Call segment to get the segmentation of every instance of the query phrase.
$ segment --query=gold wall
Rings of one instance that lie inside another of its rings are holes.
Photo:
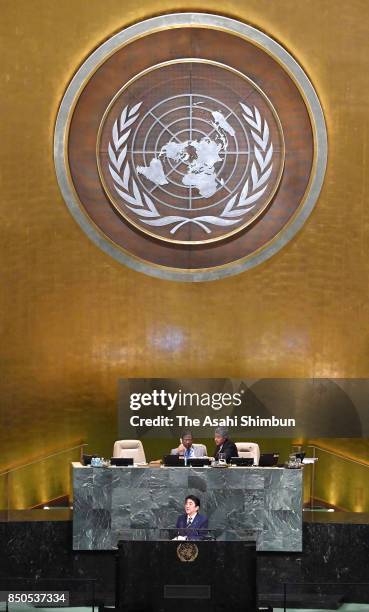
[[[236,277],[210,283],[184,284],[154,279],[125,268],[99,250],[81,231],[62,202],[53,167],[53,130],[58,107],[66,87],[78,66],[95,47],[128,24],[165,12],[192,11],[219,12],[220,4],[214,0],[191,1],[155,0],[1,0],[1,28],[0,214],[2,291],[0,301],[2,339],[0,346],[1,374],[1,467],[13,466],[85,440],[92,450],[109,456],[116,433],[117,379],[121,377],[369,377],[369,204],[368,139],[369,61],[369,3],[365,0],[225,0],[221,6],[223,13],[257,27],[278,40],[301,63],[319,94],[326,117],[329,141],[329,162],[324,186],[315,210],[304,227],[288,246],[267,262]]]

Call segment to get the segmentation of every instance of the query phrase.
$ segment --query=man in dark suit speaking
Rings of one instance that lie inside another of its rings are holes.
[[[178,535],[182,538],[184,537],[188,540],[202,540],[207,534],[208,520],[206,516],[199,514],[200,504],[199,498],[193,495],[188,495],[185,499],[185,514],[179,516],[177,520],[176,527],[178,530]]]
[[[216,446],[214,453],[214,458],[218,462],[220,453],[224,454],[226,462],[229,463],[232,457],[238,457],[238,453],[237,448],[234,442],[228,438],[228,431],[226,427],[218,427],[215,431],[214,438]]]

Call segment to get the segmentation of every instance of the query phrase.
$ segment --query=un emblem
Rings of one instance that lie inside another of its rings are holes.
[[[271,103],[255,84],[239,72],[214,62],[187,60],[177,60],[154,68],[136,77],[132,83],[128,83],[110,104],[101,126],[97,147],[100,177],[107,196],[120,214],[132,224],[160,240],[191,244],[199,244],[221,240],[249,225],[261,214],[271,200],[279,184],[284,164],[284,145],[281,124]],[[163,98],[164,91],[170,91],[170,96]]]
[[[163,278],[194,281],[215,279],[245,270],[268,258],[285,244],[300,228],[315,205],[324,176],[327,149],[324,117],[315,91],[301,68],[284,49],[267,36],[244,24],[214,15],[178,14],[155,18],[128,28],[107,41],[89,57],[74,77],[62,101],[55,130],[55,164],[63,196],[73,215],[89,236],[110,255],[133,268]]]
[[[195,561],[198,556],[199,552],[197,545],[193,543],[189,542],[185,542],[178,545],[176,551],[177,549],[177,555],[178,559],[182,562],[191,562]]]

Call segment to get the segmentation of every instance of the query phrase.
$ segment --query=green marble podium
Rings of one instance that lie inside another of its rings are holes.
[[[240,467],[229,468],[125,467],[93,468],[74,463],[73,468],[73,491],[74,495],[73,542],[74,550],[107,550],[116,548],[119,539],[149,540],[160,539],[159,530],[174,528],[178,515],[182,513],[185,496],[193,493],[201,499],[201,512],[207,515],[210,529],[217,530],[219,540],[246,539],[250,530],[255,534],[258,551],[281,551],[302,552],[302,497],[303,471],[278,468]]]

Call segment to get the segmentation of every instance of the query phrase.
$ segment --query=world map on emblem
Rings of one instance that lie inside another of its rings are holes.
[[[108,108],[101,126],[98,148],[98,165],[102,184],[112,204],[121,215],[138,229],[160,240],[192,244],[222,240],[252,223],[265,210],[278,186],[283,171],[284,155],[283,132],[277,114],[263,92],[244,76],[229,68],[212,63],[182,61],[163,66],[140,76],[116,94]]]
[[[213,281],[250,269],[275,256],[301,229],[317,203],[324,178],[327,160],[327,136],[324,116],[318,96],[311,82],[295,58],[269,35],[247,24],[218,15],[195,13],[172,13],[139,22],[112,35],[89,55],[70,81],[62,99],[55,127],[54,150],[55,167],[61,192],[70,212],[87,236],[105,253],[134,270],[162,279],[189,282]]]
[[[143,175],[155,185],[168,185],[171,179],[165,175],[161,158],[168,160],[172,170],[176,170],[179,166],[185,166],[187,170],[183,174],[181,182],[185,187],[192,188],[202,197],[208,198],[216,192],[219,186],[224,185],[224,178],[217,176],[217,169],[228,149],[228,144],[227,134],[234,138],[235,131],[221,111],[210,111],[212,129],[209,135],[201,135],[197,138],[182,141],[177,135],[172,135],[167,143],[163,145],[158,155],[152,157],[149,166],[137,166],[136,171]],[[192,121],[193,119],[193,108],[191,105],[190,110]],[[191,125],[190,132],[191,138],[193,130]],[[190,198],[196,196],[191,193]]]

